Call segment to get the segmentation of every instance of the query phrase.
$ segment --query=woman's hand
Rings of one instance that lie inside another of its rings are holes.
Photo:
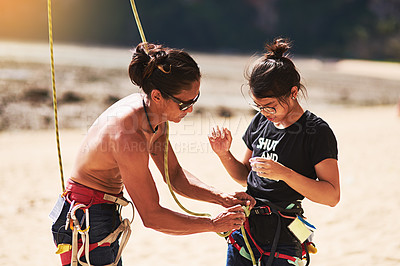
[[[254,157],[249,160],[252,168],[252,170],[256,172],[258,176],[269,179],[278,181],[281,180],[285,181],[285,178],[292,173],[292,170],[281,164],[270,159],[259,157]]]
[[[229,151],[232,141],[232,136],[230,131],[226,128],[222,127],[222,129],[220,129],[218,125],[217,127],[213,127],[211,132],[208,136],[209,141],[212,148],[215,153],[220,157],[226,155]]]

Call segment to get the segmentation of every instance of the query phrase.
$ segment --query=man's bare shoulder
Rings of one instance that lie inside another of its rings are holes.
[[[111,138],[114,143],[119,147],[124,147],[120,152],[127,153],[125,152],[134,153],[148,153],[148,141],[145,134],[142,129],[136,127],[128,129],[124,126],[116,130]]]
[[[111,106],[101,114],[92,126],[91,129],[97,131],[101,135],[107,135],[116,141],[128,141],[132,139],[139,138],[143,137],[141,124],[143,119],[143,107],[141,103],[140,95],[136,94],[133,94],[122,99]]]

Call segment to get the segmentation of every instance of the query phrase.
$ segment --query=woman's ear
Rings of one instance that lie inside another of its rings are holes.
[[[297,86],[293,86],[291,90],[291,97],[292,99],[296,99],[298,95],[298,88]]]

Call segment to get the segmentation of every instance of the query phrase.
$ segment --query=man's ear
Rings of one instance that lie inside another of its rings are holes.
[[[152,101],[154,101],[156,103],[160,103],[160,102],[163,98],[161,92],[159,90],[155,89],[153,91],[152,89],[151,96]]]

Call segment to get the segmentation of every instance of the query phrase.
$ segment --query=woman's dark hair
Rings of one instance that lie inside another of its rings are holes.
[[[129,75],[132,83],[140,87],[149,96],[152,90],[157,89],[166,97],[164,92],[170,95],[174,95],[178,94],[194,81],[200,80],[201,75],[198,65],[189,54],[181,50],[173,49],[159,45],[147,43],[140,43],[134,50],[131,62],[129,66]],[[147,47],[148,52],[145,51]]]
[[[287,97],[290,97],[292,86],[297,86],[298,90],[304,95],[306,95],[306,89],[300,82],[300,75],[291,59],[286,56],[286,52],[291,48],[291,44],[289,40],[282,38],[276,38],[272,44],[265,45],[266,52],[256,63],[251,69],[247,69],[245,75],[252,94],[257,98],[261,99],[262,98],[272,97],[277,98],[279,102],[287,102]]]

